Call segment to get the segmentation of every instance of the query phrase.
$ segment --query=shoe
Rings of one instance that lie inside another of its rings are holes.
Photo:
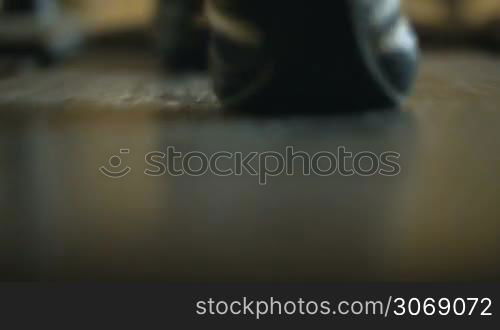
[[[209,35],[207,26],[203,19],[203,0],[159,0],[156,18],[156,25],[158,44],[161,58],[163,64],[167,70],[176,72],[181,71],[206,70],[208,66],[208,43]]]
[[[326,112],[363,111],[372,109],[400,107],[410,91],[417,71],[419,54],[416,36],[401,12],[399,0],[338,0],[332,3],[325,1],[312,3],[301,0],[290,0],[286,2],[255,0],[207,0],[206,15],[213,34],[210,47],[210,62],[216,95],[225,108],[257,112],[295,112]]]

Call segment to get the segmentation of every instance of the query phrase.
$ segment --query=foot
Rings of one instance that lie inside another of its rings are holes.
[[[351,111],[400,107],[409,93],[416,73],[418,58],[418,50],[416,38],[407,21],[401,14],[399,0],[338,0],[333,5],[328,2],[313,3],[300,0],[290,0],[285,4],[275,1],[207,0],[207,17],[213,33],[211,48],[211,63],[216,93],[225,108],[264,112],[274,109],[282,112],[301,111],[325,112],[340,111]]]

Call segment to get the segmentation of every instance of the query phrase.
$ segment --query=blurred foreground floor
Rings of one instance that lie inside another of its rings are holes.
[[[500,276],[500,190],[500,57],[465,50],[461,52],[427,52],[416,91],[404,112],[373,113],[359,116],[256,118],[241,116],[224,116],[217,110],[208,79],[199,75],[169,80],[160,74],[155,61],[140,53],[106,52],[76,59],[66,65],[46,71],[17,70],[11,66],[0,71],[0,227],[0,279],[127,279],[189,281],[314,281],[347,280],[388,281],[499,280]],[[180,152],[200,151],[209,155],[218,151],[243,152],[285,151],[287,146],[313,154],[320,151],[335,152],[340,145],[352,152],[400,152],[401,174],[395,177],[304,176],[298,173],[269,178],[267,186],[259,185],[258,178],[250,175],[218,177],[209,173],[199,177],[178,176],[149,177],[143,174],[145,153],[174,147]],[[132,173],[121,179],[106,178],[98,169],[125,147],[131,154],[122,155],[123,167],[130,166]]]

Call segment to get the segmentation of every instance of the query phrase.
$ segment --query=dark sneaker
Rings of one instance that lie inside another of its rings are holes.
[[[178,71],[206,69],[208,65],[208,58],[207,53],[209,33],[203,14],[203,0],[159,0],[156,21],[156,26],[159,46],[163,63],[168,70]]]
[[[213,33],[211,48],[211,64],[216,94],[225,108],[247,110],[260,112],[277,111],[285,112],[298,111],[326,112],[363,110],[399,107],[409,92],[416,73],[418,54],[416,38],[409,24],[401,14],[399,0],[345,0],[314,2],[299,0],[290,0],[285,3],[266,0],[207,0],[207,17]]]

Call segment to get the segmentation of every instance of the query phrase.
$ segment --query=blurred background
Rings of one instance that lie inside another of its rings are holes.
[[[177,21],[183,12],[166,5],[177,1],[133,0],[38,0],[38,11],[23,0],[0,0],[0,280],[148,279],[182,281],[354,281],[494,281],[499,279],[500,213],[498,183],[500,179],[500,0],[404,0],[404,6],[416,25],[424,47],[421,72],[413,95],[402,112],[374,113],[358,117],[290,118],[228,117],[212,109],[216,103],[206,73],[175,77],[160,68],[174,69],[165,62],[180,64],[171,58],[172,42],[186,48],[180,59],[199,54],[203,63],[205,29],[202,17],[194,17],[194,30]],[[202,151],[208,155],[218,151],[245,152],[283,151],[287,145],[312,154],[345,146],[349,151],[400,152],[402,172],[398,177],[306,177],[299,175],[278,177],[262,188],[251,175],[221,178],[216,176],[151,178],[143,176],[144,154],[174,146],[180,152]],[[123,180],[111,180],[97,170],[108,163],[113,155],[123,157],[119,166],[130,166],[134,171]],[[123,148],[131,149],[128,155],[119,154]]]
[[[498,48],[500,43],[500,3],[495,0],[404,0],[405,9],[409,14],[418,28],[424,43],[436,46],[455,44],[467,44],[480,47]],[[71,17],[73,21],[66,20],[58,26],[63,30],[74,30],[74,23],[78,22],[78,36],[88,40],[119,33],[130,32],[143,33],[136,41],[151,41],[151,46],[161,44],[161,35],[167,33],[163,25],[164,19],[157,19],[161,17],[165,18],[164,11],[158,0],[145,0],[141,1],[127,0],[110,0],[105,2],[96,0],[35,0],[50,5],[44,5],[45,9],[39,11],[55,12],[53,4],[57,2],[63,17]],[[3,0],[0,4],[5,9],[0,19],[0,47],[9,40],[15,39],[14,34],[19,39],[20,29],[29,30],[29,25],[25,20],[14,27],[9,22],[9,18],[12,14],[5,13],[9,3],[33,2],[33,0]],[[61,19],[56,15],[49,15],[54,20]],[[71,34],[71,38],[78,38],[76,33]],[[173,3],[177,2],[167,0],[162,3]],[[4,53],[10,48],[3,47]],[[164,31],[158,35],[158,29]],[[59,34],[58,39],[63,39]]]
[[[449,42],[449,38],[456,40],[467,40],[471,42],[482,42],[494,45],[500,43],[500,2],[495,0],[403,0],[406,10],[420,30],[428,38],[441,40],[443,42]],[[135,1],[131,0],[110,0],[105,2],[96,0],[65,0],[61,2],[79,13],[89,34],[95,34],[106,33],[122,29],[129,29],[147,27],[151,24],[157,5],[154,0]]]
[[[427,38],[440,40],[445,43],[449,42],[449,38],[462,41],[467,40],[474,43],[483,42],[497,47],[500,42],[500,2],[496,0],[403,0],[406,9],[419,29]],[[152,21],[156,5],[154,0],[135,1],[131,0],[110,0],[105,2],[94,0],[67,0],[63,2],[78,10],[90,33],[103,33],[119,29],[126,29],[149,26]]]

